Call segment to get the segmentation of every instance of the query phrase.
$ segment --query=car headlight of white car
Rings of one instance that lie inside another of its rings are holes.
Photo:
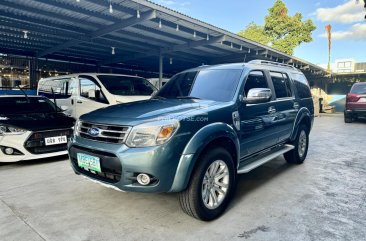
[[[134,126],[128,136],[126,141],[126,145],[130,147],[144,147],[155,146],[163,144],[169,141],[179,128],[179,120],[163,120],[161,121],[157,121],[146,123],[140,125]]]
[[[19,135],[25,133],[27,130],[20,128],[4,125],[0,125],[0,135]]]

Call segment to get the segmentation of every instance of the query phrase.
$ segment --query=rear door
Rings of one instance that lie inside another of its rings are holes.
[[[298,102],[295,100],[295,96],[292,81],[289,77],[287,73],[283,72],[277,72],[271,71],[269,72],[273,86],[274,94],[276,98],[273,103],[275,108],[274,126],[276,126],[276,130],[278,134],[278,138],[277,142],[282,142],[290,137],[295,119],[300,106]]]

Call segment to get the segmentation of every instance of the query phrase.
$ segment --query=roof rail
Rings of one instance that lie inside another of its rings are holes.
[[[269,65],[280,66],[289,68],[294,69],[298,71],[298,69],[291,65],[282,63],[275,62],[271,61],[263,60],[252,60],[247,63],[254,64]]]

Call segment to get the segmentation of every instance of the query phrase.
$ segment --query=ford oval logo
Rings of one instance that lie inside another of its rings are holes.
[[[100,132],[101,131],[97,128],[91,127],[93,128],[89,128],[87,132],[88,132],[89,135],[94,136],[98,136]]]

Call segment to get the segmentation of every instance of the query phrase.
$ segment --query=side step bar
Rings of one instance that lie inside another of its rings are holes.
[[[268,162],[277,157],[295,148],[293,145],[286,144],[279,150],[268,155],[264,156],[259,159],[248,164],[242,167],[239,167],[238,171],[237,172],[238,174],[247,173],[256,168],[262,165],[267,162]]]

